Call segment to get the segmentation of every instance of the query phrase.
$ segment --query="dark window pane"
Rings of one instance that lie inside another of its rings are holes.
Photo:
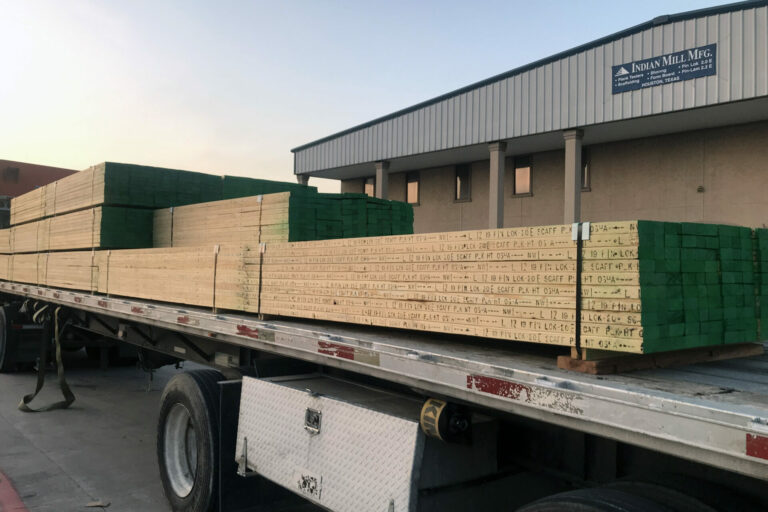
[[[591,186],[590,159],[590,151],[586,148],[582,148],[582,158],[581,163],[582,167],[581,180],[581,186],[582,190],[590,190]]]
[[[456,171],[456,181],[455,200],[460,200],[467,201],[471,199],[470,191],[471,189],[471,171],[470,166],[466,165],[457,166]]]

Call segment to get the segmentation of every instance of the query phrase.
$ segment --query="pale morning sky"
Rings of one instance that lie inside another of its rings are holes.
[[[120,1],[0,0],[0,158],[80,169],[105,160],[294,181],[291,148],[665,14],[701,8],[724,2],[678,0],[504,1],[342,2],[142,0]],[[324,191],[337,191],[337,182],[311,180]]]

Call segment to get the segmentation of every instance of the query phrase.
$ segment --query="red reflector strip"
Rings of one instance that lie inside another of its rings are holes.
[[[236,330],[237,328],[237,334],[242,336],[246,336],[255,339],[259,339],[259,333],[258,329],[252,328],[245,325],[237,325]]]
[[[318,353],[329,355],[350,360],[355,360],[355,353],[354,348],[329,342],[319,341],[318,344]]]
[[[746,433],[746,455],[767,460],[768,460],[768,437],[755,434]]]
[[[492,377],[477,375],[467,375],[467,388],[494,395],[514,400],[521,400],[529,403],[531,396],[531,387]]]

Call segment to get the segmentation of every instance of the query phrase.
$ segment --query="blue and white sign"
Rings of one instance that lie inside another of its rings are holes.
[[[672,53],[660,56],[619,65],[612,67],[612,93],[614,94],[712,75],[716,75],[716,44],[708,45]]]

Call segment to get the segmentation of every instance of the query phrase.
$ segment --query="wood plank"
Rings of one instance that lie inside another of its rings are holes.
[[[690,349],[639,355],[622,355],[589,361],[582,360],[563,355],[557,357],[558,368],[596,375],[612,374],[656,368],[663,368],[723,360],[764,355],[764,347],[759,342],[716,346],[702,347]]]

